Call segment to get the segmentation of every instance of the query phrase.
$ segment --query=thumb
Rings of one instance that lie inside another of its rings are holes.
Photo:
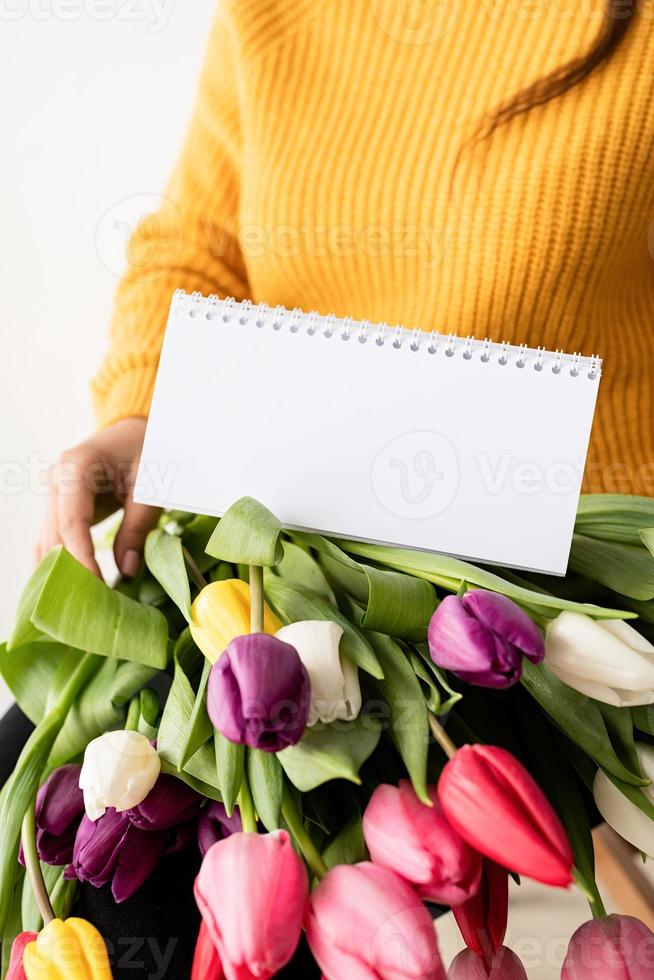
[[[121,573],[127,577],[134,577],[138,572],[142,557],[146,535],[156,525],[161,509],[135,503],[128,493],[124,507],[124,516],[114,542],[114,555],[116,563]]]

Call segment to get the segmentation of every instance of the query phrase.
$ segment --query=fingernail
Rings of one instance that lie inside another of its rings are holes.
[[[140,556],[139,552],[133,549],[128,549],[124,555],[121,564],[121,573],[127,577],[133,577],[137,575],[140,565]]]

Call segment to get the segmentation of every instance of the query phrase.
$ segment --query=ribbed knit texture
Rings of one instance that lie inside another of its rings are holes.
[[[110,352],[93,386],[98,418],[105,425],[128,415],[147,415],[170,297],[176,287],[423,328],[602,355],[605,361],[585,489],[654,494],[654,228],[654,31],[649,5],[638,15],[620,49],[589,78],[562,97],[509,122],[482,142],[469,142],[481,121],[509,96],[591,46],[601,23],[602,0],[532,4],[455,0],[432,4],[417,0],[227,0],[221,4],[210,42],[195,112],[161,212],[141,225],[131,243],[130,268],[118,291]]]

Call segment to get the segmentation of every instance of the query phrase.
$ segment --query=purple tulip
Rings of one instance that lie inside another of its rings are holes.
[[[309,676],[294,647],[271,635],[260,633],[235,637],[213,666],[209,677],[207,700],[208,713],[214,726],[231,741],[267,751],[275,752],[298,742],[307,723],[310,699],[310,687]]]
[[[513,685],[521,678],[523,654],[533,663],[540,663],[544,656],[544,640],[535,623],[513,601],[502,595],[477,588],[466,593],[462,597],[451,595],[443,599],[431,618],[428,633],[430,655],[435,664],[450,671],[465,682],[488,688],[505,688]]]
[[[79,786],[80,765],[70,764],[56,769],[38,791],[35,810],[36,820],[36,844],[39,857],[43,862],[52,865],[66,865],[72,860],[73,848],[76,834],[84,812],[83,794]],[[18,859],[24,864],[22,847]]]
[[[185,784],[171,775],[160,776],[150,793],[137,807],[119,813],[113,808],[107,808],[104,814],[94,822],[84,815],[76,835],[71,864],[65,873],[65,878],[75,878],[99,888],[110,881],[114,899],[118,904],[130,897],[148,878],[162,857],[180,850],[189,843],[194,833],[202,798]]]
[[[199,849],[203,857],[213,844],[242,830],[242,823],[239,810],[235,809],[231,817],[227,813],[223,804],[215,801],[209,801],[208,805],[202,810],[198,824],[197,836]]]

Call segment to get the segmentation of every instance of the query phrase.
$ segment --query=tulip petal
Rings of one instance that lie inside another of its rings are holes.
[[[563,965],[561,975],[562,980],[651,980],[654,969],[654,933],[642,922],[632,916],[612,914],[604,918],[592,920],[581,925],[572,936]]]
[[[119,852],[111,886],[112,894],[116,903],[119,904],[133,895],[150,876],[164,853],[166,841],[165,833],[156,831],[143,832],[128,824],[128,830]]]
[[[352,720],[360,712],[361,698],[357,668],[339,654],[339,645],[344,630],[335,622],[325,620],[295,622],[284,627],[276,633],[277,637],[295,648],[308,673],[311,687],[311,699],[308,722],[310,726],[320,721],[328,724],[338,719]]]
[[[461,600],[466,610],[476,617],[481,623],[498,636],[517,648],[533,663],[540,663],[543,659],[545,652],[543,636],[534,622],[518,605],[506,596],[483,589],[474,589],[465,593]]]
[[[618,707],[625,707],[640,706],[644,704],[650,704],[654,702],[654,691],[648,693],[636,692],[615,688],[611,688],[594,681],[583,679],[552,664],[548,663],[548,667],[555,676],[564,683],[578,692],[601,702]]]
[[[83,792],[86,811],[90,820],[97,820],[105,811],[106,807],[112,807],[121,812],[137,805],[147,796],[159,776],[161,765],[156,751],[145,736],[138,732],[129,730],[109,731],[94,739],[87,745],[79,780],[79,784]]]
[[[436,609],[429,626],[429,647],[432,658],[442,668],[454,671],[485,671],[495,658],[496,648],[493,636],[485,626],[472,615],[462,603],[459,597],[451,595],[444,598]]]
[[[180,779],[168,774],[162,774],[148,794],[137,806],[125,811],[132,825],[143,830],[163,831],[182,823],[199,813],[203,798]]]
[[[654,825],[650,817],[626,797],[601,769],[596,774],[593,785],[593,794],[597,807],[605,821],[624,839],[650,857],[654,857]],[[649,800],[654,806],[654,790],[651,785],[641,788]]]

